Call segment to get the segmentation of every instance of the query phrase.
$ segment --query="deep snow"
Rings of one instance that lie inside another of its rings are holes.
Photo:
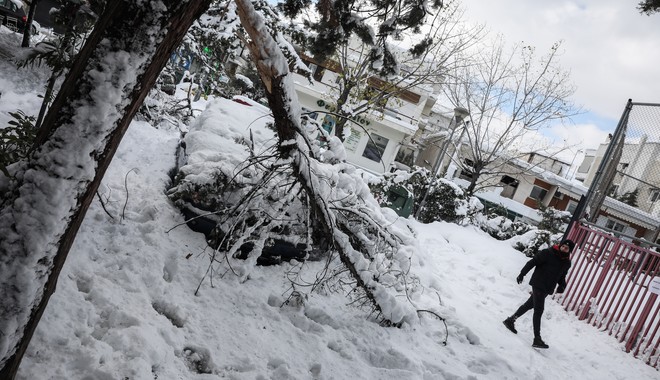
[[[203,236],[188,230],[181,215],[165,195],[179,137],[178,129],[161,125],[159,129],[137,120],[130,127],[99,190],[111,219],[97,199],[91,206],[59,280],[57,287],[20,369],[19,379],[412,379],[659,379],[658,371],[627,354],[615,339],[570,315],[549,298],[543,320],[543,336],[550,350],[532,349],[531,312],[517,321],[519,335],[513,335],[501,324],[528,296],[529,286],[515,284],[515,278],[527,258],[505,242],[497,241],[475,228],[444,223],[420,224],[412,220],[400,220],[414,228],[420,247],[412,261],[412,271],[418,275],[425,290],[420,303],[437,305],[433,310],[446,319],[446,324],[425,314],[418,323],[398,329],[377,326],[365,311],[348,305],[342,293],[311,293],[296,302],[285,303],[291,291],[286,276],[294,269],[292,264],[255,268],[248,280],[241,283],[233,274],[216,274],[212,284],[205,280],[198,295],[193,295],[208,264]],[[2,93],[0,100],[0,123],[9,119],[6,112],[20,109],[35,114],[45,77],[26,70],[17,70],[0,58]],[[224,100],[213,104],[239,114],[243,106]],[[307,276],[313,276],[323,263],[305,263]],[[0,28],[1,40],[13,43],[5,28]]]

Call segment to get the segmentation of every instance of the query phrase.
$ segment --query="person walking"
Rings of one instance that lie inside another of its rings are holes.
[[[540,333],[541,323],[541,319],[544,309],[545,298],[555,292],[555,287],[557,293],[563,293],[566,287],[566,275],[571,265],[570,255],[576,245],[573,241],[566,239],[559,244],[546,249],[542,250],[524,265],[520,273],[516,279],[519,285],[521,284],[526,274],[533,268],[535,268],[529,283],[532,287],[532,291],[528,300],[520,306],[516,312],[511,316],[505,319],[503,323],[510,331],[517,334],[515,326],[515,320],[533,308],[533,322],[534,338],[532,346],[538,348],[550,348],[542,339]]]

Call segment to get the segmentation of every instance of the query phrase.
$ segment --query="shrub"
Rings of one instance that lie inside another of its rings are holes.
[[[10,174],[7,168],[10,164],[14,163],[27,156],[36,136],[36,130],[34,127],[35,117],[27,115],[20,111],[8,113],[15,119],[8,122],[10,126],[0,129],[0,171],[9,178]]]
[[[561,238],[563,234],[554,234],[547,230],[533,229],[522,235],[511,239],[512,246],[516,249],[522,252],[528,257],[532,257],[537,254],[541,250],[547,248],[552,244],[558,242]]]
[[[425,223],[442,220],[447,222],[460,223],[470,217],[483,208],[480,202],[475,197],[467,197],[462,189],[454,183],[443,178],[433,177],[427,169],[416,167],[412,172],[397,171],[393,173],[385,173],[379,180],[373,181],[369,184],[372,194],[382,204],[386,204],[388,190],[393,186],[401,186],[413,194],[415,200],[413,212],[419,221]],[[430,190],[422,210],[419,210],[429,187]]]
[[[467,215],[469,209],[467,199],[462,189],[452,182],[439,177],[427,197],[426,202],[418,215],[418,220],[424,223],[428,223],[439,220],[456,223],[462,221]]]
[[[507,240],[517,236],[522,235],[530,231],[533,227],[526,223],[514,221],[512,221],[504,216],[497,215],[488,217],[480,223],[478,225],[482,230],[486,232],[491,236],[499,240]]]
[[[542,219],[538,226],[540,230],[541,229],[549,231],[552,233],[557,233],[564,230],[566,225],[569,223],[571,216],[572,216],[570,212],[557,210],[552,207],[547,207],[540,204],[539,209]]]

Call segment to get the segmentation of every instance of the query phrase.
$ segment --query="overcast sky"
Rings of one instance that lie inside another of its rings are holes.
[[[501,32],[509,43],[522,42],[537,47],[540,53],[549,49],[553,42],[563,40],[564,53],[559,63],[571,72],[571,77],[577,88],[574,101],[583,106],[587,113],[574,119],[575,125],[554,128],[555,135],[562,138],[568,138],[586,148],[603,141],[604,136],[615,128],[629,98],[636,102],[660,103],[660,13],[649,16],[640,14],[636,8],[637,1],[607,0],[502,0],[494,1],[472,0],[461,0],[465,7],[467,19],[486,24],[493,33]]]

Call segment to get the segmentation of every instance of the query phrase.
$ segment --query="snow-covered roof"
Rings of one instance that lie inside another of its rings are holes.
[[[614,215],[628,222],[633,223],[648,228],[655,228],[660,225],[660,216],[655,216],[644,211],[609,197],[606,197],[604,203],[604,211]],[[545,181],[561,188],[561,192],[574,199],[578,199],[583,195],[587,194],[588,188],[578,181],[568,179],[555,174],[540,167],[531,165],[521,160],[516,159],[511,162],[539,177]]]
[[[630,205],[606,196],[602,210],[625,221],[639,225],[649,229],[657,228],[660,224],[660,216],[655,216]]]

